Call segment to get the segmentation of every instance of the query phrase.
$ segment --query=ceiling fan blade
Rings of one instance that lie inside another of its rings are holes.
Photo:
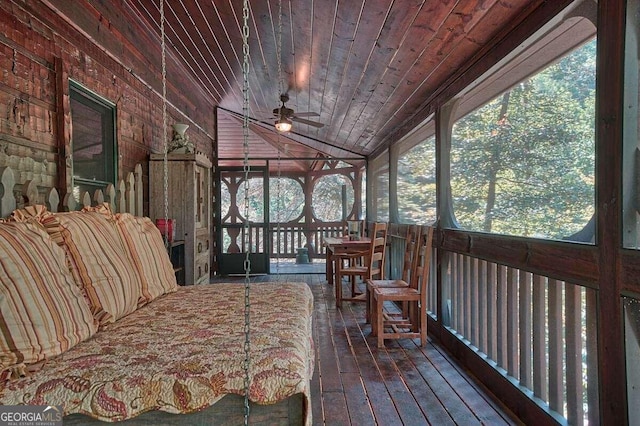
[[[319,116],[321,115],[315,112],[296,112],[295,111],[294,116],[301,117],[314,117]]]
[[[312,126],[317,128],[321,128],[325,125],[324,124],[308,120],[294,116],[293,115],[290,119],[293,121]]]

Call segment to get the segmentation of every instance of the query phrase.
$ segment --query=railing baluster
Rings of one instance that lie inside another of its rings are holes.
[[[502,265],[497,265],[497,316],[496,320],[497,334],[496,344],[497,350],[497,363],[505,368],[508,364],[508,328],[508,315],[507,306],[508,302],[507,281],[507,268]]]
[[[598,298],[595,290],[586,289],[586,297],[585,311],[587,359],[586,358],[587,368],[587,397],[589,409],[587,415],[589,424],[594,425],[599,424],[599,385],[597,335],[597,306]]]
[[[434,312],[438,297],[437,278],[437,268],[431,267],[429,270],[429,298],[427,302],[428,309]],[[432,254],[431,265],[437,265],[438,253],[438,249],[433,249]]]
[[[465,264],[466,260],[464,255],[457,254],[458,262],[457,266],[458,270],[458,276],[457,280],[458,292],[457,308],[458,314],[458,327],[457,329],[460,334],[464,334],[466,333],[465,329],[466,313],[464,310],[465,292]]]
[[[451,325],[456,331],[460,332],[459,323],[460,325],[459,310],[459,302],[461,298],[459,294],[461,278],[461,273],[459,265],[460,255],[456,253],[452,253],[450,258],[451,264],[451,275],[453,278],[450,284],[451,286]]]
[[[569,424],[576,425],[584,425],[583,394],[582,359],[582,338],[581,334],[582,326],[582,301],[580,287],[570,284],[565,286],[565,312],[566,324],[565,328],[566,350],[566,355],[567,411],[567,420]]]
[[[533,387],[534,395],[546,402],[548,401],[548,394],[547,379],[548,375],[547,358],[547,352],[545,318],[545,277],[534,274],[533,285],[533,373]]]
[[[486,286],[485,290],[487,307],[487,320],[486,324],[487,342],[486,353],[491,359],[496,360],[497,358],[497,296],[497,266],[494,262],[486,263]]]
[[[473,304],[471,303],[472,295],[472,290],[471,286],[472,278],[472,265],[473,263],[470,257],[465,256],[464,261],[464,308],[464,334],[468,339],[472,338],[472,333],[471,324],[473,320],[472,317],[473,314],[472,309]]]
[[[508,266],[506,279],[507,283],[507,349],[506,353],[507,359],[505,366],[508,372],[512,377],[519,378],[518,361],[519,352],[518,337],[518,297],[517,270]]]
[[[475,340],[478,347],[483,353],[488,354],[487,339],[488,318],[487,315],[487,262],[481,259],[478,263],[478,267],[476,291],[474,300],[478,305],[478,317],[476,320],[477,325],[476,328],[476,334]]]
[[[567,418],[569,424],[583,425],[587,420],[597,425],[598,403],[597,356],[596,291],[551,278],[458,253],[448,252],[449,258],[441,257],[445,263],[442,294],[444,300],[450,299],[450,318],[447,324],[479,350],[483,352],[510,376],[518,380],[521,386],[532,391],[534,396],[548,404],[548,408]],[[589,412],[584,414],[585,398],[588,402]],[[587,368],[583,367],[585,351]]]
[[[519,332],[520,354],[520,375],[519,379],[522,386],[531,389],[532,385],[532,344],[531,340],[532,332],[532,291],[531,274],[524,271],[519,271]]]
[[[562,292],[563,282],[553,279],[548,279],[548,319],[549,341],[549,405],[551,409],[562,414],[564,410],[563,407],[564,398],[563,387],[563,362],[562,339],[563,320],[562,317]]]

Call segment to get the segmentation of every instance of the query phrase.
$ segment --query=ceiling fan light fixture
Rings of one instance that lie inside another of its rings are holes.
[[[281,117],[281,118],[275,121],[275,126],[277,130],[284,133],[284,132],[288,132],[291,130],[292,126],[292,122],[288,119],[285,117]]]

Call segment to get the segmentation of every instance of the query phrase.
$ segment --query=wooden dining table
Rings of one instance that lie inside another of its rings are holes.
[[[333,285],[335,280],[334,275],[335,270],[334,265],[335,260],[334,257],[336,254],[347,253],[355,253],[365,251],[370,249],[371,239],[367,237],[361,237],[358,239],[351,240],[349,236],[342,237],[324,237],[322,242],[326,250],[326,276],[329,285]]]

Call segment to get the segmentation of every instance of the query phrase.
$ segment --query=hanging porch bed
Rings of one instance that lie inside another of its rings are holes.
[[[52,213],[43,206],[31,206],[14,212],[0,224],[0,289],[2,369],[0,388],[0,405],[62,405],[65,425],[110,422],[153,425],[240,424],[244,422],[245,362],[245,284],[233,283],[178,287],[159,232],[149,219],[125,213],[113,214],[105,204],[78,212]],[[250,423],[287,424],[311,424],[310,381],[314,366],[312,327],[313,297],[306,283],[267,283],[250,285],[250,358],[249,377]],[[7,195],[7,181],[3,176],[0,189]]]

